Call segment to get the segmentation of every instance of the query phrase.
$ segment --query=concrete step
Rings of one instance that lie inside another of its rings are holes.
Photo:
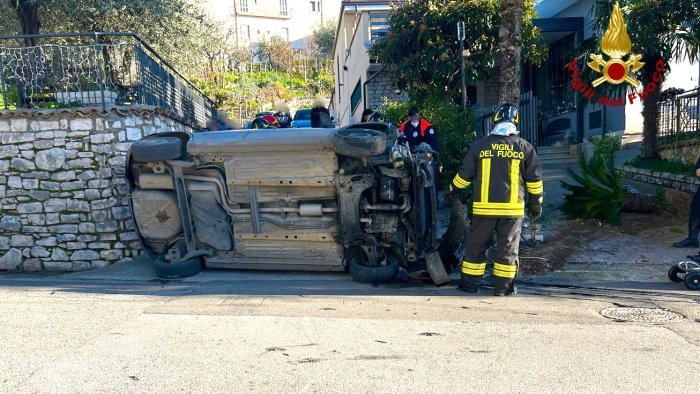
[[[569,164],[575,164],[578,162],[578,158],[574,157],[568,157],[570,158],[560,159],[552,159],[540,160],[540,163],[544,166],[556,165]]]
[[[575,156],[571,156],[569,152],[564,152],[566,153],[556,153],[542,154],[538,154],[540,161],[545,160],[555,160],[562,159],[575,158]]]
[[[538,154],[541,155],[552,153],[570,153],[570,147],[566,146],[564,147],[541,147],[537,149]]]

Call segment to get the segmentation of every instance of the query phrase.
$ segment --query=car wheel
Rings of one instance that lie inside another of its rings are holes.
[[[161,137],[159,138],[148,138],[137,141],[132,144],[131,149],[132,158],[138,162],[153,162],[178,159],[182,157],[182,142],[179,138],[173,137]]]
[[[352,279],[360,283],[379,284],[391,282],[394,277],[398,274],[400,264],[398,259],[389,252],[386,256],[386,265],[380,266],[366,266],[367,261],[361,250],[354,249],[348,252],[349,269]]]
[[[172,263],[165,258],[167,253],[163,253],[154,259],[154,265],[157,276],[164,279],[180,279],[193,276],[202,271],[203,267],[203,262],[200,256],[177,263]],[[172,249],[178,249],[176,255],[177,256],[184,255],[186,252],[186,247],[184,242],[179,242],[167,251],[170,253]]]
[[[682,278],[677,275],[681,272],[680,271],[677,266],[676,267],[675,265],[670,268],[668,272],[668,276],[670,280],[677,283],[683,281],[683,278]]]
[[[691,272],[693,273],[688,273],[685,277],[684,282],[685,286],[690,290],[700,290],[700,272]]]
[[[334,149],[336,153],[346,156],[353,157],[367,157],[381,154],[386,150],[387,144],[387,135],[379,131],[366,129],[342,129],[335,132],[333,139]]]

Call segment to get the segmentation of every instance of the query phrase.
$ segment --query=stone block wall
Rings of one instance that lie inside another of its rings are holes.
[[[695,139],[680,141],[676,143],[669,143],[659,144],[658,148],[660,157],[667,160],[678,160],[689,165],[695,165],[695,164],[700,156],[700,138]]]
[[[0,270],[56,270],[75,271],[106,266],[123,258],[133,256],[139,248],[128,206],[124,173],[126,154],[132,142],[152,133],[171,131],[192,131],[188,127],[166,116],[154,108],[127,109],[113,108],[105,113],[92,109],[84,109],[13,113],[0,110]]]
[[[405,102],[409,101],[409,97],[407,93],[403,92],[397,95],[396,92],[397,88],[393,86],[387,70],[373,78],[367,85],[367,104],[368,108],[375,109],[379,108],[387,99],[394,101]],[[368,77],[374,74],[372,71]]]
[[[700,181],[694,176],[689,176],[658,172],[653,172],[649,170],[628,166],[621,166],[620,169],[622,170],[624,178],[670,188],[677,190],[691,193],[695,192],[700,184]]]

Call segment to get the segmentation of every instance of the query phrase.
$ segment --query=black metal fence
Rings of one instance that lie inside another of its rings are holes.
[[[520,132],[519,136],[531,143],[535,147],[539,147],[538,124],[538,101],[531,90],[520,95],[519,114],[519,121],[518,128]],[[483,109],[479,115],[479,130],[477,130],[479,136],[484,136],[491,132],[493,125],[493,117],[500,105],[496,105]]]
[[[659,142],[666,142],[696,137],[700,137],[700,89],[696,89],[680,94],[670,99],[661,102],[659,106],[659,132],[658,134]]]
[[[216,117],[216,106],[206,95],[165,60],[144,40],[135,33],[68,33],[62,34],[19,36],[0,36],[0,81],[2,92],[0,109],[35,108],[63,108],[97,106],[105,110],[111,106],[150,105],[170,111],[174,117],[197,128],[204,128],[209,120]],[[30,38],[35,45],[25,44]]]

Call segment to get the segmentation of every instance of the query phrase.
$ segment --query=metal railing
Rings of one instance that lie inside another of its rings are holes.
[[[659,142],[668,142],[683,139],[691,138],[700,136],[700,89],[696,89],[677,95],[670,99],[663,101],[659,104],[659,113],[658,124],[659,128],[658,137]]]
[[[216,117],[216,107],[212,100],[157,53],[148,43],[135,33],[67,33],[55,34],[0,36],[0,83],[2,91],[0,109],[35,108],[63,108],[96,106],[106,110],[108,106],[151,105],[168,111],[176,118],[196,128],[204,128],[209,120]],[[23,43],[30,39],[37,45],[28,46]]]
[[[518,128],[520,132],[519,136],[531,143],[534,147],[538,147],[539,143],[539,137],[538,132],[539,128],[538,121],[538,101],[531,90],[520,95],[519,114],[519,121]],[[481,137],[489,134],[493,127],[493,116],[500,106],[500,103],[490,107],[484,108],[480,111],[478,136]]]

